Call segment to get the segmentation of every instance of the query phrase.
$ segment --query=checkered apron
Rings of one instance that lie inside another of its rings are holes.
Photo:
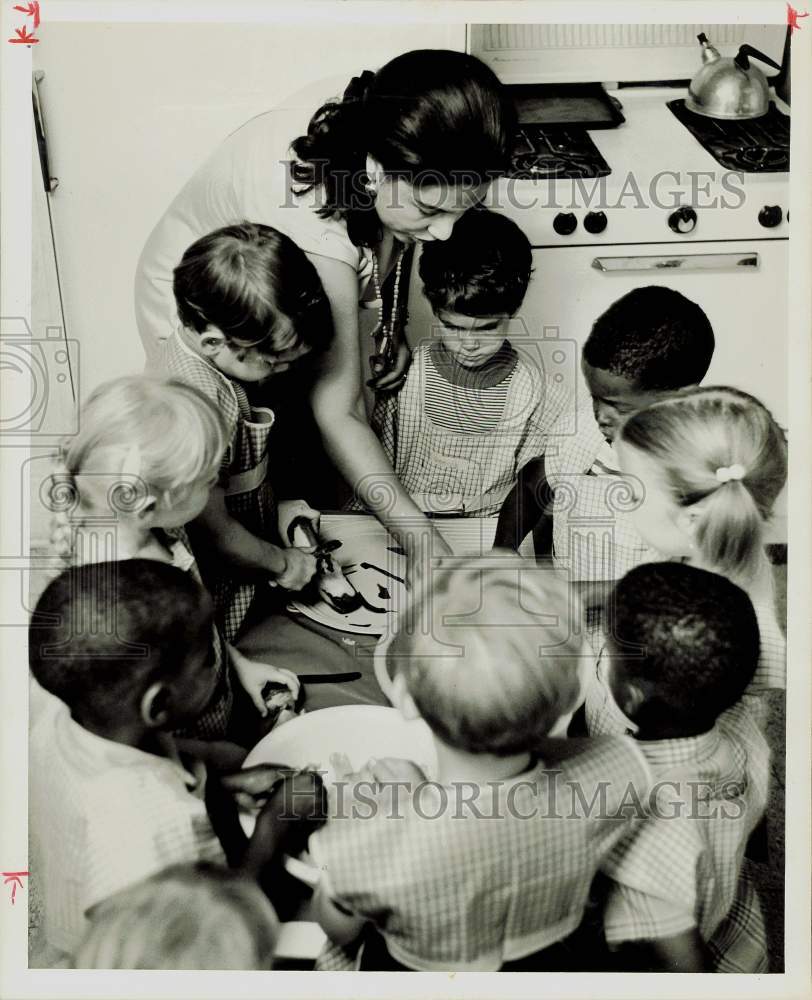
[[[636,822],[631,833],[613,848],[601,867],[616,884],[606,907],[605,928],[608,943],[669,937],[696,927],[713,954],[716,972],[766,972],[766,937],[760,905],[746,870],[744,855],[748,838],[765,811],[769,776],[769,748],[746,705],[741,703],[723,714],[712,731],[692,738],[640,742],[640,746],[668,797],[660,801],[659,813]],[[672,806],[681,802],[685,808],[676,819]]]
[[[186,347],[177,332],[164,344],[163,361],[168,373],[195,387],[211,399],[219,408],[232,435],[221,468],[221,480],[228,512],[251,533],[277,544],[276,504],[272,487],[268,481],[269,439],[274,421],[274,413],[266,407],[251,407],[243,386],[231,380]],[[226,641],[231,643],[238,634],[256,592],[256,580],[229,570],[220,557],[208,552],[198,542],[195,552],[203,578],[214,600],[217,618]]]
[[[233,696],[228,655],[225,643],[216,625],[212,624],[213,669],[217,678],[215,689],[208,706],[192,725],[175,733],[177,736],[209,740],[224,739],[230,718],[233,705]],[[163,530],[173,557],[173,565],[182,570],[189,573],[203,586],[203,582],[191,549],[185,530],[181,528]]]
[[[495,386],[463,389],[448,382],[434,365],[428,345],[417,347],[406,381],[399,394],[378,396],[370,421],[405,489],[419,501],[425,497],[430,508],[462,510],[464,516],[490,516],[498,513],[524,464],[545,451],[548,432],[561,414],[568,399],[561,387],[519,358],[507,378]],[[444,426],[434,421],[428,412],[438,389],[443,395]]]

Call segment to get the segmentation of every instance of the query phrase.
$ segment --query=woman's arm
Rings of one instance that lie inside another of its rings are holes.
[[[361,375],[365,359],[360,358],[357,277],[350,265],[317,255],[308,255],[318,272],[331,304],[335,331],[333,343],[323,359],[320,374],[312,393],[314,415],[322,433],[326,449],[337,468],[362,501],[400,542],[411,557],[420,551],[422,538],[431,537],[431,554],[440,555],[450,552],[446,543],[413,501],[396,476],[381,444],[368,423],[362,394]]]
[[[297,548],[281,548],[251,533],[228,512],[225,501],[225,491],[220,487],[213,487],[207,506],[194,522],[195,526],[215,551],[241,570],[269,573],[284,588],[294,590],[300,589],[312,578],[316,570],[315,557]]]
[[[316,889],[311,906],[313,914],[316,920],[330,939],[337,944],[347,946],[357,939],[367,921],[346,910],[326,893],[320,885]]]

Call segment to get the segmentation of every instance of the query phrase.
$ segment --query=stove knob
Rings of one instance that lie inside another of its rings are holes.
[[[783,218],[783,213],[780,206],[772,205],[774,206],[764,206],[758,214],[758,221],[760,225],[766,228],[772,228],[778,226],[781,222]]]
[[[588,212],[584,218],[583,224],[586,231],[592,234],[598,234],[604,231],[607,227],[607,219],[606,214],[602,211],[597,212]]]
[[[675,233],[684,234],[690,233],[696,227],[697,221],[697,213],[692,207],[682,206],[672,213],[668,218],[668,224],[670,229]]]
[[[573,213],[558,213],[553,220],[553,229],[560,235],[566,236],[570,235],[574,232],[578,225],[577,218]]]

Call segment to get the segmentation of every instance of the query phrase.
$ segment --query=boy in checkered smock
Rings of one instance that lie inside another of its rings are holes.
[[[216,404],[228,426],[229,444],[222,464],[220,483],[213,488],[208,506],[190,527],[190,537],[205,581],[214,598],[217,617],[227,641],[237,638],[260,582],[295,591],[305,586],[315,572],[315,558],[309,553],[285,545],[286,528],[294,517],[304,515],[317,523],[319,514],[302,501],[275,502],[271,479],[269,438],[275,418],[271,409],[251,405],[245,388],[286,370],[307,352],[323,350],[332,336],[331,310],[315,270],[301,250],[287,237],[266,226],[245,223],[220,229],[196,241],[185,253],[174,273],[174,290],[180,323],[174,334],[162,343],[162,366],[167,372],[198,389]]]
[[[619,424],[632,412],[683,387],[699,383],[708,371],[714,348],[714,333],[703,309],[679,293],[663,286],[639,287],[620,298],[597,319],[583,348],[581,366],[589,397],[577,406],[574,433],[562,424],[550,433],[555,444],[541,461],[528,464],[516,491],[521,507],[515,529],[516,545],[538,521],[550,492],[554,491],[552,543],[553,562],[578,586],[588,610],[601,605],[611,582],[620,578],[635,565],[660,558],[636,532],[626,516],[632,505],[629,488],[620,472],[617,457],[612,446]],[[564,416],[572,425],[570,412]]]
[[[590,970],[599,959],[599,949],[582,927],[590,886],[604,856],[629,828],[627,807],[639,813],[651,783],[640,747],[624,737],[587,741],[544,740],[579,701],[591,656],[570,629],[571,599],[566,583],[552,572],[505,555],[483,559],[444,561],[417,590],[411,612],[400,617],[396,633],[380,656],[391,675],[394,703],[408,719],[422,718],[432,730],[438,769],[429,782],[413,763],[391,760],[370,763],[331,803],[327,825],[311,836],[308,850],[322,874],[314,904],[315,914],[333,943],[319,959],[318,968],[349,968],[361,941],[359,968],[446,971]]]
[[[525,462],[545,452],[549,432],[568,400],[565,390],[545,373],[543,363],[526,337],[512,342],[506,339],[509,322],[522,305],[531,273],[531,244],[513,221],[481,208],[462,215],[448,240],[424,244],[418,269],[437,324],[416,348],[403,387],[395,394],[379,395],[370,419],[402,484],[423,510],[487,517],[498,513]]]
[[[747,841],[763,814],[767,803],[769,749],[743,695],[755,673],[759,655],[758,619],[745,592],[719,575],[679,563],[651,563],[632,570],[615,588],[612,636],[605,647],[606,680],[618,713],[638,742],[658,781],[650,815],[634,819],[632,830],[611,851],[601,867],[612,881],[605,908],[605,934],[610,946],[618,948],[623,967],[667,971],[711,971],[748,973],[767,972],[765,931],[758,899],[746,871],[744,855]],[[592,736],[617,731],[613,724],[605,727],[593,719]]]

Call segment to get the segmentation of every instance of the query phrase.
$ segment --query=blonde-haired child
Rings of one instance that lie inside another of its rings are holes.
[[[402,616],[384,654],[396,707],[408,718],[422,717],[431,729],[439,763],[435,781],[426,781],[415,765],[400,760],[371,764],[371,774],[383,786],[368,797],[374,809],[331,811],[327,825],[311,836],[308,849],[322,873],[315,902],[317,918],[334,943],[317,965],[334,968],[363,933],[362,969],[517,971],[588,968],[593,956],[575,936],[585,912],[590,885],[604,855],[627,828],[621,801],[630,790],[639,801],[648,791],[648,770],[634,742],[613,738],[583,742],[544,739],[580,701],[587,648],[569,626],[575,609],[566,582],[549,570],[500,554],[487,559],[444,560],[416,590],[410,610]]]
[[[79,433],[65,442],[51,486],[50,505],[55,514],[51,541],[67,566],[145,558],[171,563],[201,579],[183,527],[207,505],[227,443],[223,425],[215,406],[198,390],[177,380],[136,375],[117,378],[98,387],[81,408]],[[249,660],[226,643],[215,625],[212,634],[218,682],[211,703],[185,735],[218,740],[228,735],[239,743],[251,735],[228,732],[234,701],[230,664],[260,715],[268,715],[261,691],[269,681],[289,687],[292,697],[298,694],[299,680],[289,671]]]
[[[634,492],[635,509],[629,514],[639,535],[666,558],[678,559],[729,578],[748,594],[757,613],[761,637],[761,653],[756,674],[745,696],[756,717],[763,723],[766,709],[763,699],[768,690],[785,687],[786,645],[775,616],[771,569],[765,551],[765,526],[787,478],[787,447],[785,434],[761,402],[743,391],[726,387],[692,388],[633,413],[621,426],[615,448],[621,469]],[[587,721],[591,733],[624,731],[622,721],[615,713],[605,684],[592,685],[586,701]]]
[[[99,903],[90,913],[90,926],[74,957],[73,968],[114,969],[197,969],[268,970],[271,966],[278,933],[278,922],[272,906],[256,882],[245,875],[205,862],[171,866]]]

